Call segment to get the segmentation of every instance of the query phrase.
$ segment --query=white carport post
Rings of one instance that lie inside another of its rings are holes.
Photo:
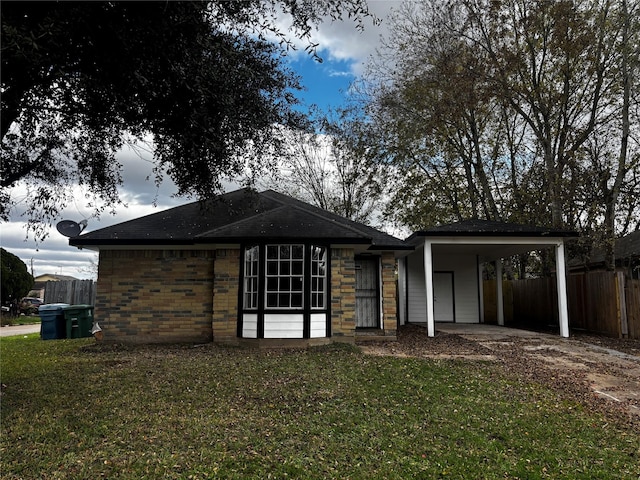
[[[502,259],[496,259],[496,286],[497,308],[497,322],[499,326],[504,326],[504,304],[503,299],[502,264]]]
[[[480,323],[485,323],[484,312],[484,293],[483,278],[483,274],[484,264],[477,258],[478,282],[478,286],[479,308],[479,313]]]
[[[557,287],[558,305],[559,317],[560,335],[568,339],[569,335],[568,305],[567,296],[567,287],[565,261],[564,242],[560,241],[556,246],[556,257]]]
[[[429,241],[425,241],[424,246],[424,269],[425,279],[426,297],[427,319],[427,331],[429,337],[435,337],[434,303],[433,286],[433,268],[432,247],[432,243]]]

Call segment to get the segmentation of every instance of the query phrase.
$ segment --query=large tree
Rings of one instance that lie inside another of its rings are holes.
[[[613,240],[618,236],[640,227],[639,183],[640,173],[637,73],[639,45],[638,0],[578,0],[542,1],[526,0],[433,0],[422,2],[405,2],[392,20],[392,34],[386,39],[379,61],[373,64],[368,79],[372,94],[370,108],[388,157],[401,178],[395,200],[391,205],[391,212],[414,228],[475,216],[578,229],[608,244],[611,261]]]
[[[85,186],[97,211],[119,202],[117,187],[122,181],[115,153],[130,139],[151,139],[158,182],[166,172],[178,186],[178,193],[206,197],[219,192],[224,178],[237,178],[263,168],[260,159],[246,154],[277,146],[278,136],[273,126],[278,124],[299,127],[303,120],[295,108],[294,92],[299,86],[297,77],[284,67],[281,57],[293,43],[289,33],[280,31],[276,17],[288,13],[294,36],[308,39],[311,27],[329,16],[335,19],[347,14],[361,26],[363,17],[368,15],[365,0],[326,0],[315,2],[296,0],[250,0],[236,3],[222,0],[207,2],[2,2],[2,23],[1,116],[2,154],[0,172],[0,217],[6,221],[16,201],[11,190],[20,182],[28,188],[27,217],[34,226],[54,219],[71,195],[70,185],[77,183]]]
[[[0,284],[1,288],[1,301],[2,305],[20,298],[28,294],[29,290],[33,287],[34,281],[33,276],[28,272],[27,267],[24,262],[15,255],[7,251],[3,248],[0,248],[0,274],[2,280]]]

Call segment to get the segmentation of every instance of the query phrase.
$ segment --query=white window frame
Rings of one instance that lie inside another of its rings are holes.
[[[312,245],[310,247],[311,254],[310,258],[311,266],[311,273],[310,278],[311,282],[310,297],[310,310],[325,310],[327,303],[327,289],[328,247]]]
[[[244,264],[243,307],[247,310],[258,310],[259,280],[259,268],[260,248],[257,244],[244,249]]]
[[[265,249],[265,257],[264,261],[265,275],[264,302],[265,310],[301,310],[305,308],[305,246],[301,244],[266,244]],[[298,297],[300,301],[298,305],[293,303]],[[300,256],[294,254],[299,248]],[[277,300],[274,305],[273,299]],[[282,301],[287,298],[286,302]]]

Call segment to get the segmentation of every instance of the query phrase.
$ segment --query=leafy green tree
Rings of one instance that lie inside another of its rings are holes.
[[[18,257],[2,248],[0,248],[1,280],[1,302],[3,305],[14,300],[16,300],[28,294],[34,283],[32,275],[28,273],[27,266]]]
[[[640,156],[637,76],[640,54],[639,1],[569,0],[542,2],[531,0],[432,0],[423,2],[405,2],[392,20],[391,35],[386,39],[377,62],[373,63],[367,78],[370,95],[369,108],[386,155],[381,156],[394,167],[398,180],[396,194],[389,210],[398,219],[415,228],[475,216],[583,230],[607,245],[611,264],[615,237],[640,227]]]
[[[305,123],[296,106],[295,90],[299,88],[298,78],[282,64],[282,57],[293,44],[291,35],[307,40],[312,27],[327,17],[338,19],[348,15],[361,27],[367,12],[365,0],[322,0],[314,3],[297,0],[259,0],[237,1],[176,2],[4,2],[1,9],[2,21],[1,117],[0,217],[5,220],[16,203],[10,192],[19,181],[29,189],[26,215],[33,228],[55,218],[72,194],[69,186],[79,182],[89,193],[89,203],[98,213],[120,202],[117,188],[122,180],[115,154],[125,142],[135,139],[152,140],[157,183],[168,173],[178,186],[177,194],[206,197],[219,193],[223,179],[244,179],[249,182],[265,165],[249,153],[278,147],[279,137],[274,124],[298,128]],[[281,32],[276,18],[288,13],[293,33]],[[308,41],[308,50],[314,53],[315,46]]]

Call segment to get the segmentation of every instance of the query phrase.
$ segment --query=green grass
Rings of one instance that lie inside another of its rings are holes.
[[[5,325],[18,325],[41,324],[41,319],[38,315],[32,316],[10,316],[6,314],[3,314],[0,320],[0,324],[4,326]]]
[[[172,346],[120,347],[96,346],[93,339],[42,341],[34,335],[1,339],[2,417],[0,448],[0,472],[3,478],[238,478],[347,478],[358,479],[381,478],[528,478],[635,479],[640,475],[640,442],[637,434],[621,425],[615,426],[540,385],[523,383],[488,363],[371,357],[359,353],[355,348],[334,346],[301,351],[256,351],[237,348]]]

